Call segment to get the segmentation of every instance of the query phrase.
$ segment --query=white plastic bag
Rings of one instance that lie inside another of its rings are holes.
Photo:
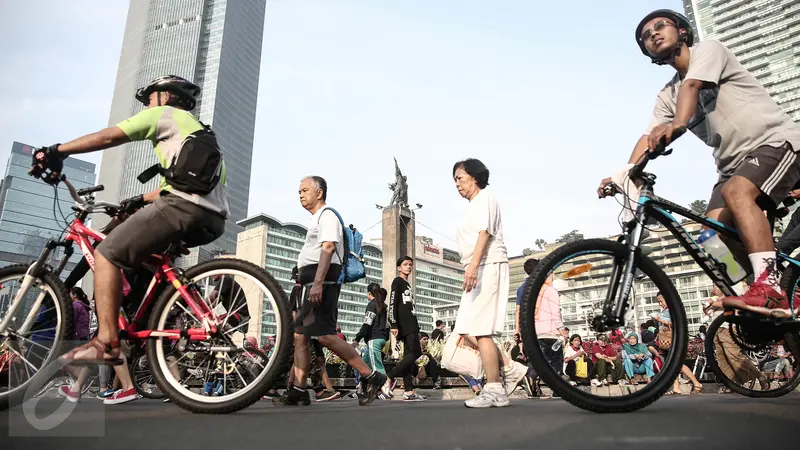
[[[477,380],[483,379],[483,366],[478,349],[466,340],[460,335],[455,333],[451,333],[446,342],[442,352],[441,366],[446,369],[457,374],[471,377]]]

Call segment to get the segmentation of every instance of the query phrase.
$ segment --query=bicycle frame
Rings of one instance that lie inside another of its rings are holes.
[[[684,207],[659,197],[653,193],[654,177],[646,176],[645,183],[641,189],[634,220],[629,223],[629,231],[626,236],[628,255],[623,273],[619,272],[619,264],[614,264],[611,275],[611,288],[607,294],[603,312],[606,319],[606,324],[616,326],[623,323],[622,317],[627,309],[630,292],[635,277],[634,257],[641,247],[642,234],[649,220],[654,220],[665,227],[679,242],[692,258],[725,296],[737,296],[733,288],[734,283],[725,272],[721,270],[712,258],[672,214],[677,214],[713,230],[730,241],[741,242],[741,238],[736,230],[710,218],[696,214]],[[800,262],[783,253],[778,252],[778,259],[800,266]],[[623,289],[618,292],[619,280],[624,273],[622,283]],[[772,217],[768,218],[772,222]]]
[[[130,322],[121,311],[118,322],[121,338],[135,340],[162,337],[177,340],[184,338],[191,340],[206,340],[217,331],[217,320],[208,305],[196,297],[196,291],[190,291],[179,275],[178,270],[170,263],[169,252],[164,254],[151,256],[144,265],[154,270],[154,276],[151,280],[144,298]],[[31,265],[23,280],[20,290],[10,306],[6,317],[0,324],[0,334],[5,332],[9,322],[23,302],[21,300],[27,293],[36,278],[48,269],[46,264],[53,250],[59,247],[65,247],[64,256],[54,272],[56,276],[60,275],[73,252],[73,246],[76,242],[93,272],[95,268],[94,249],[92,242],[101,242],[106,236],[84,225],[85,214],[79,214],[72,222],[62,241],[50,240],[36,262]],[[191,328],[183,330],[152,330],[142,329],[155,298],[156,287],[165,281],[174,286],[194,314],[202,323],[202,328]],[[23,335],[29,332],[46,295],[44,290],[36,300],[23,325],[16,333]],[[123,284],[129,289],[128,283],[123,274]]]

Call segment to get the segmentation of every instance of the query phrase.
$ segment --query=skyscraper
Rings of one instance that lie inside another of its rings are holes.
[[[50,239],[59,240],[63,237],[67,222],[63,217],[69,214],[74,203],[64,183],[57,186],[58,203],[56,203],[53,187],[28,175],[34,147],[14,141],[3,178],[0,184],[0,268],[13,264],[28,264],[37,259]],[[64,161],[63,172],[77,189],[93,186],[95,181],[95,164],[70,157]],[[77,247],[62,272],[63,280],[82,257]],[[52,253],[49,262],[55,267],[64,255],[63,249],[59,248]],[[0,312],[7,307],[8,296],[0,296]]]
[[[235,253],[236,237],[241,228],[235,223],[245,218],[247,213],[258,85],[266,2],[262,0],[131,0],[129,9],[109,121],[112,126],[142,110],[144,106],[133,98],[136,90],[158,76],[172,74],[189,79],[202,88],[201,96],[193,113],[216,132],[227,166],[227,185],[231,211],[224,235],[214,243],[192,252],[181,265],[192,265],[219,253]],[[157,179],[152,180],[146,185],[140,184],[135,177],[157,161],[150,142],[135,142],[107,152],[103,156],[98,181],[106,187],[102,199],[116,201],[156,189]]]
[[[774,100],[796,121],[800,121],[800,47],[800,0],[684,0],[684,8],[697,33],[700,40],[713,39],[720,41],[732,51],[743,65],[765,86]]]

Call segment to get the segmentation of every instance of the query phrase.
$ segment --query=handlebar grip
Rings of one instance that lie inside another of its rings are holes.
[[[103,185],[99,185],[93,187],[81,189],[76,192],[80,196],[84,196],[95,192],[99,192],[104,190],[104,186]]]
[[[679,138],[686,133],[687,129],[686,127],[681,127],[675,129],[672,135],[671,139],[669,143],[666,142],[666,136],[662,137],[655,149],[651,149],[650,152],[651,153],[658,156],[663,155],[670,154],[665,152],[667,146],[675,142]]]

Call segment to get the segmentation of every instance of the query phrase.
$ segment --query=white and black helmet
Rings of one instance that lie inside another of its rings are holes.
[[[695,36],[689,19],[684,15],[672,10],[666,9],[660,9],[652,12],[643,18],[636,27],[635,38],[639,47],[643,54],[651,58],[652,63],[661,65],[669,63],[680,54],[680,48],[684,42],[689,48],[694,44]],[[650,21],[658,17],[662,17],[673,21],[679,30],[685,30],[685,33],[679,33],[677,46],[669,56],[663,58],[653,57],[646,48],[644,43],[641,38],[644,26]]]
[[[152,92],[170,92],[178,98],[177,104],[190,111],[196,106],[196,98],[200,93],[200,87],[189,81],[181,77],[174,75],[165,75],[157,78],[151,81],[148,85],[137,90],[135,98],[146,106],[149,105],[149,97]]]

